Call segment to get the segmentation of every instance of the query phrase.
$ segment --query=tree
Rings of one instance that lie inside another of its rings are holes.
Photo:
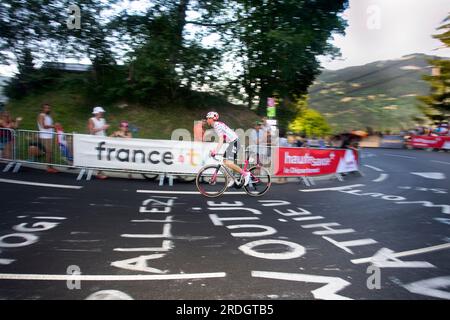
[[[426,75],[422,78],[430,84],[430,94],[427,96],[422,96],[418,98],[421,103],[420,107],[426,115],[433,120],[443,121],[450,116],[450,59],[434,59],[428,61],[432,67],[433,70],[432,75]],[[444,49],[450,47],[450,14],[443,22],[443,23],[437,30],[443,30],[443,33],[433,35],[433,38],[440,40],[443,44]]]
[[[319,72],[320,65],[316,56],[329,54],[336,55],[339,51],[328,42],[333,33],[343,33],[345,25],[344,21],[339,15],[346,7],[348,1],[344,0],[335,1],[319,0],[315,1],[297,0],[271,1],[265,0],[235,0],[236,22],[229,25],[231,35],[237,42],[229,41],[237,47],[235,57],[241,57],[243,68],[241,79],[248,96],[248,105],[252,107],[254,97],[258,97],[258,111],[261,115],[265,110],[267,97],[278,95],[281,99],[281,108],[287,108],[296,95],[301,95],[306,93],[309,86]]]
[[[124,38],[131,39],[130,44],[132,49],[129,53],[130,73],[130,88],[140,100],[145,100],[152,96],[152,98],[165,96],[171,99],[182,97],[194,87],[200,87],[205,84],[215,82],[214,70],[218,63],[221,54],[217,48],[204,48],[200,43],[200,37],[188,38],[186,34],[186,24],[193,24],[206,26],[214,14],[218,9],[220,1],[168,0],[155,0],[144,14],[131,14],[124,12],[111,23]],[[201,16],[194,21],[187,21],[187,11],[201,12]]]
[[[313,136],[318,137],[325,136],[331,133],[331,128],[324,117],[317,111],[312,109],[308,108],[307,100],[307,96],[303,96],[296,102],[297,111],[296,115],[289,125],[288,129],[295,132],[304,134],[311,137]]]

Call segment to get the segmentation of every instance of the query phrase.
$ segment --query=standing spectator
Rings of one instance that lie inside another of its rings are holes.
[[[2,129],[17,129],[22,119],[22,118],[18,117],[15,121],[11,119],[9,112],[5,111],[1,111],[0,115],[0,144],[4,151],[2,157],[6,159],[11,159],[12,151],[13,133],[9,130],[1,130]]]
[[[284,130],[282,129],[280,129],[279,132],[279,147],[291,147],[293,146],[289,143],[287,137],[286,139],[286,134]]]
[[[254,128],[250,133],[249,142],[250,146],[249,147],[251,162],[261,163],[261,159],[264,159],[267,154],[267,137],[266,132],[263,128],[263,122],[257,121]]]
[[[127,121],[121,121],[120,124],[119,130],[114,132],[111,136],[112,137],[128,138],[132,138],[132,134],[130,130],[129,132],[129,125]]]
[[[201,119],[203,120],[195,121],[194,122],[194,126],[193,130],[194,134],[194,141],[204,141],[204,137],[205,131],[204,127],[206,126],[206,119]]]
[[[102,136],[106,136],[106,130],[110,127],[108,126],[110,125],[106,124],[106,121],[103,116],[105,112],[105,111],[102,107],[98,106],[94,108],[92,113],[94,116],[90,118],[88,122],[88,126],[89,134],[93,135]]]
[[[94,116],[89,119],[88,122],[88,126],[89,134],[99,136],[106,136],[106,131],[109,127],[109,126],[103,116],[105,112],[105,110],[100,106],[98,106],[94,108],[92,113]],[[102,173],[102,171],[98,171],[97,175],[95,176],[99,179],[107,179],[107,176]]]
[[[47,170],[48,173],[58,173],[58,171],[51,166],[53,159],[53,151],[54,139],[55,125],[51,116],[50,117],[51,110],[51,106],[48,104],[43,104],[41,113],[37,116],[37,123],[39,131],[39,141],[41,146],[42,146],[45,153],[45,160],[48,165]]]
[[[326,141],[324,138],[325,137],[320,137],[318,141],[318,144],[319,148],[327,148]]]

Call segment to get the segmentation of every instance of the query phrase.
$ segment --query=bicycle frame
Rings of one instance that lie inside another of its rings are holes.
[[[219,160],[214,157],[212,158],[219,161],[218,167],[211,180],[213,181],[211,182],[215,182],[217,175],[218,172],[220,167],[224,168],[229,177],[233,179],[236,184],[238,182],[230,168],[227,167],[229,166],[226,166],[223,159]],[[248,172],[249,161],[248,158],[244,161],[244,166],[242,170],[245,172]],[[255,180],[253,181],[258,182],[259,182],[259,179],[250,172],[250,174]],[[257,163],[256,166],[259,167],[261,166],[260,163]]]

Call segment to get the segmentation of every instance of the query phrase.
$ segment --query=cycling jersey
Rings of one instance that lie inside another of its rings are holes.
[[[232,142],[238,139],[238,137],[236,133],[225,124],[223,122],[215,121],[213,127],[215,131],[219,136],[223,136],[226,143]]]

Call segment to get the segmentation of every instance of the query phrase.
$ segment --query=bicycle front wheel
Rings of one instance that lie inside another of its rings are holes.
[[[250,174],[251,176],[249,184],[246,186],[244,186],[244,191],[251,196],[261,196],[267,192],[270,188],[271,184],[271,177],[268,170],[265,168],[260,166],[256,166],[249,169]]]
[[[196,179],[196,185],[200,193],[208,197],[217,197],[224,193],[227,187],[228,181],[228,177],[225,171],[222,166],[218,165],[209,165],[202,168],[198,173]]]

